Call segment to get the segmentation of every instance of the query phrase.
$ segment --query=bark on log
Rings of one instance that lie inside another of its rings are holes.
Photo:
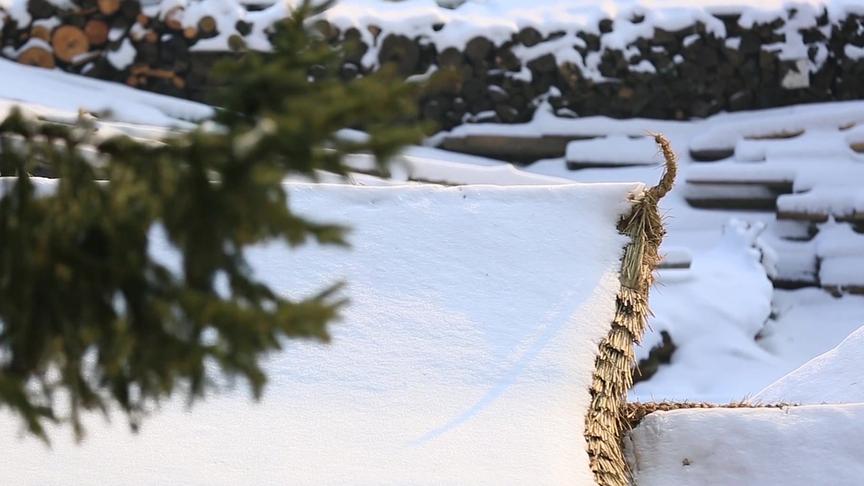
[[[107,23],[102,20],[93,19],[88,21],[85,25],[84,32],[91,46],[92,45],[103,45],[108,39],[109,29]]]
[[[26,5],[27,11],[34,19],[50,18],[56,14],[56,10],[55,6],[46,0],[29,0]]]
[[[404,36],[398,35],[389,35],[384,39],[379,52],[379,61],[382,65],[386,63],[391,63],[395,64],[399,73],[403,75],[409,75],[415,72],[419,58],[419,49],[415,41]]]
[[[98,0],[98,8],[100,12],[104,15],[109,16],[115,14],[120,8],[120,0]]]

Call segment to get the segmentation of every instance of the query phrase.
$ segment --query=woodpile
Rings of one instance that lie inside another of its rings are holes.
[[[366,46],[363,34],[353,28],[341,33],[336,26],[319,21],[319,29],[335,44],[353,44],[354,57],[347,59],[343,71],[351,76],[362,75],[367,69],[358,62],[369,49],[377,49],[380,65],[391,61],[406,76],[424,73],[430,67],[458,74],[458,81],[427,89],[420,112],[446,130],[466,122],[520,123],[531,119],[540,99],[546,98],[560,117],[597,115],[670,119],[702,118],[721,111],[738,111],[818,101],[864,97],[864,86],[854,81],[864,74],[864,60],[852,59],[843,50],[849,42],[864,46],[864,38],[857,30],[863,19],[852,15],[833,26],[824,11],[810,27],[800,29],[808,58],[786,60],[778,46],[786,40],[785,23],[795,21],[796,12],[790,8],[782,19],[743,28],[737,15],[718,16],[725,26],[726,38],[717,37],[701,22],[674,32],[655,29],[654,37],[635,40],[625,51],[604,48],[599,35],[582,31],[573,38],[573,49],[584,59],[598,55],[597,77],[583,71],[581,67],[558,61],[553,53],[530,59],[520,59],[515,53],[526,48],[557,41],[570,34],[562,31],[545,35],[535,28],[526,27],[499,45],[480,35],[469,40],[461,50],[451,47],[440,50],[421,36],[411,39],[401,35],[389,35],[372,26],[375,42]],[[706,161],[729,157],[728,151],[701,154]],[[609,18],[597,25],[601,33],[613,27]],[[473,143],[466,143],[466,151],[474,152]],[[642,71],[635,66],[652,66]],[[809,74],[811,65],[818,69]]]
[[[69,72],[127,84],[134,87],[192,99],[204,99],[209,88],[208,73],[216,60],[231,55],[227,46],[217,52],[195,52],[193,48],[199,41],[219,36],[221,27],[214,16],[205,14],[192,19],[181,5],[165,9],[159,4],[143,6],[136,0],[76,0],[63,4],[46,0],[28,0],[27,5],[28,21],[24,23],[0,9],[2,55],[25,64],[46,68],[59,68]],[[227,36],[252,33],[252,24],[238,20]]]
[[[541,101],[546,100],[560,117],[601,115],[669,119],[701,118],[720,111],[736,111],[827,100],[864,98],[864,57],[847,55],[848,47],[864,47],[864,17],[852,14],[843,19],[831,19],[825,11],[803,25],[795,8],[789,8],[773,21],[743,26],[739,15],[717,15],[725,30],[724,38],[700,21],[674,32],[655,28],[652,36],[634,40],[623,49],[608,47],[604,39],[621,19],[603,19],[586,32],[546,32],[527,26],[503,42],[492,42],[479,31],[461,47],[439,48],[426,36],[387,31],[373,24],[343,28],[320,19],[315,25],[327,41],[342,48],[344,59],[340,74],[345,79],[362,76],[382,65],[393,65],[404,77],[436,74],[421,98],[420,115],[446,130],[466,122],[520,123],[530,120]],[[26,23],[2,12],[2,54],[23,63],[127,83],[140,88],[195,99],[204,99],[211,86],[207,75],[215,59],[231,55],[231,49],[246,46],[262,47],[257,40],[265,26],[256,26],[249,11],[262,9],[266,5],[235,4],[236,19],[198,7],[208,3],[150,2],[144,7],[136,0],[72,0],[63,4],[46,0],[28,0]],[[802,38],[804,58],[791,60],[780,51],[793,31]],[[706,160],[728,157],[728,151],[693,155]],[[430,32],[447,28],[446,24],[430,25]],[[572,64],[573,57],[583,59],[581,65]],[[529,48],[542,54],[525,55]],[[625,19],[636,24],[645,19]],[[558,47],[542,50],[544,44]]]

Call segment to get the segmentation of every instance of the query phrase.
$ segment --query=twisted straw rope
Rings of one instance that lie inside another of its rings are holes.
[[[667,138],[661,134],[652,134],[665,158],[665,171],[659,183],[636,196],[631,213],[619,222],[619,231],[630,238],[630,242],[625,249],[620,276],[621,287],[616,298],[616,312],[609,335],[600,343],[591,388],[591,402],[586,418],[585,434],[591,466],[598,486],[628,486],[631,478],[623,453],[622,438],[629,425],[624,413],[627,391],[632,385],[632,367],[635,360],[633,345],[641,340],[649,313],[648,292],[653,280],[653,272],[660,260],[658,249],[665,232],[657,204],[672,188],[677,172],[677,159]]]

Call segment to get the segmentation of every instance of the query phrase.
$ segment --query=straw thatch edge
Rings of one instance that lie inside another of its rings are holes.
[[[649,313],[648,293],[653,280],[653,271],[660,260],[658,250],[665,231],[658,208],[658,201],[671,190],[677,171],[676,157],[668,140],[662,134],[655,134],[654,138],[664,155],[666,167],[659,184],[635,195],[631,212],[619,222],[619,231],[631,240],[624,251],[620,276],[621,286],[616,299],[616,311],[610,333],[600,342],[591,389],[591,402],[586,417],[585,435],[591,468],[599,486],[627,486],[630,482],[630,474],[623,453],[623,435],[629,428],[629,422],[624,413],[627,391],[632,385],[632,368],[635,361],[633,344],[641,340]]]
[[[761,408],[778,408],[783,409],[796,406],[795,404],[787,403],[765,404],[748,402],[748,401],[733,402],[724,404],[717,404],[702,402],[688,402],[637,402],[625,403],[622,410],[623,417],[629,429],[635,428],[647,415],[657,412],[665,412],[677,410],[696,409],[737,409],[746,408],[750,409]]]

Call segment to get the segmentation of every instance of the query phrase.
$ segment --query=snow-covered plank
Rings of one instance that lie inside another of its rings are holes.
[[[839,221],[864,221],[864,189],[860,186],[833,187],[827,186],[821,186],[803,193],[781,195],[777,200],[778,219],[793,219],[823,222],[832,217]]]
[[[574,140],[581,140],[591,137],[582,135],[532,135],[528,134],[518,135],[494,134],[469,134],[462,136],[445,136],[438,146],[446,150],[461,153],[485,156],[513,162],[531,162],[546,158],[561,157],[565,155],[569,143]]]
[[[861,437],[864,432],[864,403],[844,405],[818,405],[783,408],[686,409],[650,414],[631,432],[626,442],[631,467],[638,486],[763,486],[767,485],[808,486],[820,484],[857,486],[864,476]]]
[[[680,247],[666,248],[662,253],[662,260],[658,266],[658,270],[680,270],[689,269],[692,263],[692,254],[689,249]]]
[[[863,102],[858,101],[841,103],[826,103],[788,107],[761,111],[759,116],[728,116],[725,120],[719,119],[708,129],[692,138],[690,142],[691,157],[695,160],[716,160],[730,156],[735,152],[736,144],[743,138],[769,138],[782,139],[796,136],[807,130],[814,129],[829,130],[864,122]]]
[[[108,426],[94,417],[85,442],[76,446],[66,432],[53,431],[53,450],[31,438],[15,438],[19,423],[0,411],[0,474],[0,484],[84,485],[99,484],[181,484],[185,485],[316,484],[594,484],[583,434],[598,343],[609,333],[614,313],[622,248],[627,242],[615,227],[638,184],[567,185],[524,187],[446,187],[425,185],[378,187],[297,184],[290,186],[292,206],[304,216],[353,226],[350,249],[307,245],[291,251],[276,244],[254,249],[250,260],[260,277],[287,296],[306,295],[342,278],[349,284],[344,294],[351,299],[342,321],[331,326],[333,341],[328,346],[292,340],[267,366],[271,380],[261,404],[253,405],[240,394],[218,396],[186,412],[181,402],[170,402],[134,435],[121,422]],[[153,251],[169,260],[171,256],[163,241]]]
[[[641,165],[659,165],[660,157],[656,144],[652,138],[646,137],[632,137],[621,135],[611,135],[607,137],[573,141],[568,144],[565,157],[568,167],[572,170],[581,168],[602,167],[615,167]]]
[[[735,159],[739,161],[753,162],[776,159],[786,159],[793,158],[809,160],[815,165],[822,165],[825,158],[836,158],[847,157],[852,154],[852,150],[846,140],[846,135],[835,129],[813,129],[791,138],[750,139],[746,138],[740,139],[735,145]]]

